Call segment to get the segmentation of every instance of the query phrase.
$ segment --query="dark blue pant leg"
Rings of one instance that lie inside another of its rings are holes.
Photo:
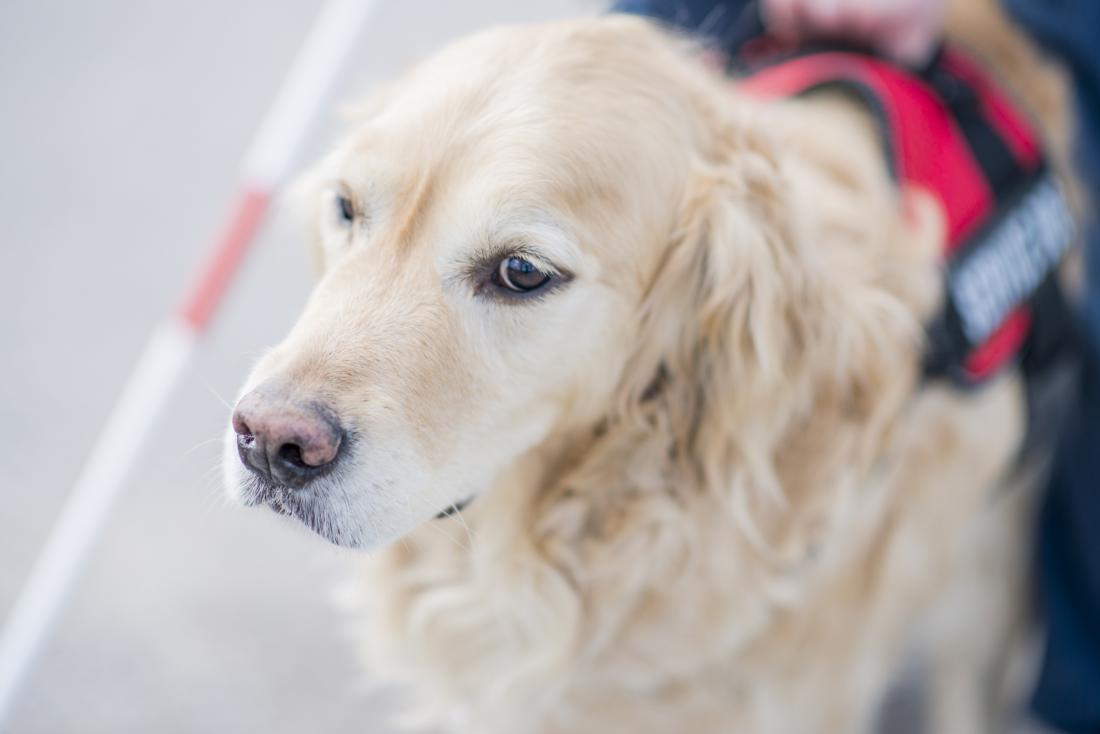
[[[1082,319],[1085,341],[1078,409],[1057,462],[1040,519],[1039,538],[1039,593],[1047,631],[1046,649],[1033,704],[1036,714],[1050,724],[1066,732],[1095,734],[1100,731],[1100,234],[1095,227],[1088,243],[1088,292]]]
[[[1034,702],[1035,711],[1044,721],[1067,732],[1100,733],[1100,227],[1095,215],[1095,204],[1088,204],[1092,217],[1086,242],[1086,289],[1081,321],[1084,348],[1081,390],[1077,410],[1055,469],[1040,520],[1039,543],[1039,592],[1047,627],[1047,644]],[[1007,7],[1049,51],[1063,59],[1072,71],[1077,109],[1077,159],[1079,171],[1094,201],[1100,201],[1100,0],[1006,0]]]
[[[1100,557],[1100,538],[1097,526],[1100,519],[1100,493],[1097,488],[1100,471],[1100,454],[1097,450],[1100,435],[1100,363],[1094,358],[1083,378],[1080,410],[1053,478],[1040,520],[1039,567],[1039,590],[1047,627],[1046,649],[1033,705],[1038,717],[1063,731],[1083,734],[1100,732],[1100,579],[1097,574]]]

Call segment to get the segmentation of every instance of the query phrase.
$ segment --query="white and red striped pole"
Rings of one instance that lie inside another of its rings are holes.
[[[19,689],[80,572],[148,436],[185,371],[222,298],[255,238],[272,196],[289,175],[303,145],[331,95],[362,30],[376,6],[378,0],[330,0],[318,16],[243,161],[237,193],[228,217],[199,276],[178,307],[156,328],[88,458],[8,618],[0,639],[0,727],[5,721]]]

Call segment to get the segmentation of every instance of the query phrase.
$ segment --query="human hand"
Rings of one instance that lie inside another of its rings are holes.
[[[762,0],[762,15],[769,32],[782,40],[791,41],[826,38],[844,38],[869,44],[877,51],[906,64],[920,65],[930,58],[942,33],[947,0]]]

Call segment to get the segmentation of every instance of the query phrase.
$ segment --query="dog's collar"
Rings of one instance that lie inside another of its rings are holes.
[[[947,377],[967,387],[983,382],[1025,354],[1043,364],[1070,342],[1067,311],[1053,271],[1075,236],[1072,219],[1062,191],[1048,171],[1039,136],[1031,124],[985,71],[955,48],[942,49],[924,71],[915,72],[868,53],[845,48],[825,48],[785,54],[762,63],[757,58],[738,88],[765,99],[803,95],[826,88],[841,89],[863,101],[876,118],[893,176],[902,185],[914,185],[938,197],[945,213],[948,234],[944,259],[946,301],[943,310],[928,327],[927,377]],[[1035,338],[1041,321],[1043,337]]]

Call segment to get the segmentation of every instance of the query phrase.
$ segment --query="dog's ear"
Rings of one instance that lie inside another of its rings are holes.
[[[850,235],[846,224],[831,228],[815,226],[821,211],[800,212],[789,181],[780,161],[779,150],[767,131],[733,123],[711,153],[699,159],[682,205],[678,226],[646,294],[640,316],[638,347],[623,384],[622,409],[650,416],[657,405],[675,439],[675,452],[706,485],[729,491],[748,484],[754,494],[783,503],[787,483],[777,468],[782,453],[808,423],[835,423],[838,433],[868,433],[888,385],[897,398],[914,372],[919,335],[911,310],[884,285],[886,278],[875,272],[868,238],[892,236],[887,232],[878,233],[869,213]]]
[[[725,143],[719,151],[695,163],[671,241],[648,288],[640,315],[641,342],[626,387],[625,402],[643,402],[659,388],[692,389],[696,394],[689,404],[680,403],[684,418],[693,422],[706,403],[752,400],[790,381],[791,372],[797,372],[821,307],[815,272],[793,235],[789,203],[779,169],[767,139],[738,134]]]

